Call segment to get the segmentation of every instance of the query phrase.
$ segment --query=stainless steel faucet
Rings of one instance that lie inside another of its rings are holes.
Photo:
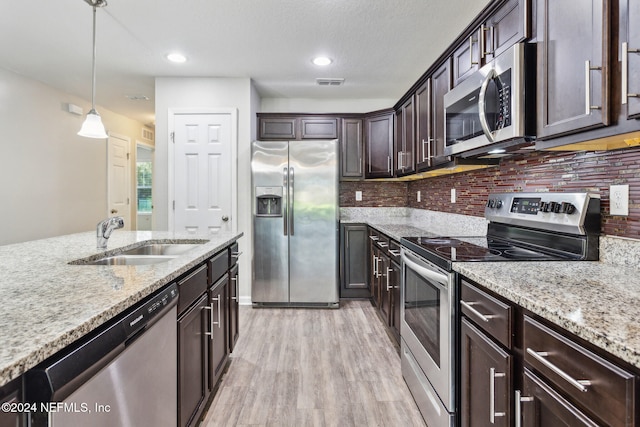
[[[124,226],[124,219],[118,216],[108,218],[102,221],[97,224],[97,249],[106,249],[108,240],[113,230],[123,228]]]

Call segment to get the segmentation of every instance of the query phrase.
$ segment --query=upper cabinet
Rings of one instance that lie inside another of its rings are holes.
[[[407,175],[415,172],[415,158],[414,154],[415,146],[414,106],[414,99],[412,97],[401,106],[396,112],[396,138],[395,142],[396,158],[396,175],[399,176]]]
[[[414,97],[414,104],[415,137],[416,171],[422,171],[431,166],[432,140],[429,132],[431,127],[430,119],[431,115],[431,102],[430,81],[429,79],[416,90]]]
[[[626,107],[626,119],[640,118],[640,26],[637,25],[640,20],[640,2],[635,0],[620,0],[620,13],[621,21],[620,25],[621,59],[621,104]]]
[[[537,93],[537,137],[542,139],[596,127],[609,125],[609,79],[610,71],[608,50],[609,42],[609,0],[582,0],[570,2],[562,2],[551,0],[536,0],[537,20]]]
[[[275,114],[258,114],[258,140],[286,140],[321,139],[334,139],[338,138],[338,123],[339,119],[336,117],[322,117],[302,116],[292,115],[288,116]]]
[[[447,162],[451,160],[449,156],[444,156],[445,144],[445,118],[444,95],[452,88],[451,69],[451,59],[447,59],[429,78],[431,85],[431,106],[430,129],[429,134],[432,147],[432,152],[431,165],[433,166]]]
[[[458,85],[481,67],[512,46],[530,37],[530,9],[529,0],[507,0],[505,3],[488,16],[480,26],[472,30],[470,35],[459,43],[452,53],[453,69],[453,86]]]
[[[393,111],[378,114],[365,117],[365,150],[366,154],[365,171],[365,178],[391,178],[394,174],[393,166],[394,150],[393,146],[394,136],[394,115]]]
[[[341,151],[341,178],[363,178],[364,151],[363,120],[359,118],[342,118]]]

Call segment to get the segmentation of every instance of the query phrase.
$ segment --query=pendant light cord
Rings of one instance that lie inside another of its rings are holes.
[[[95,111],[95,99],[96,77],[96,8],[95,4],[93,7],[93,47],[92,70],[92,111],[96,112]]]

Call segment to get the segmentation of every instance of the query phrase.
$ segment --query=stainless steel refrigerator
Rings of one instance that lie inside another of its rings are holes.
[[[253,258],[252,301],[254,306],[304,306],[337,307],[339,303],[338,290],[338,140],[306,140],[302,141],[256,141],[252,145],[253,229]]]

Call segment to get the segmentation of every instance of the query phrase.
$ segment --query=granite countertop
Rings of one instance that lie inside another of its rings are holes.
[[[130,266],[70,265],[71,261],[106,253],[97,249],[95,231],[4,246],[0,246],[0,292],[3,300],[0,320],[0,386],[5,384],[157,290],[218,251],[228,246],[244,234],[232,233],[213,236],[184,234],[168,232],[140,232],[116,230],[108,241],[108,254],[136,246],[145,241],[196,243],[206,242],[169,261],[159,264]]]
[[[548,262],[453,262],[454,270],[500,295],[640,369],[640,323],[636,320],[640,315],[640,275],[637,267],[640,263],[640,241],[609,236],[600,236],[600,261]],[[486,220],[480,218],[429,211],[392,208],[350,208],[341,210],[341,223],[364,223],[397,240],[407,236],[480,236],[486,234]]]
[[[599,262],[575,261],[571,262],[502,262],[454,263],[452,268],[468,278],[612,354],[640,369],[640,324],[637,320],[640,313],[640,276],[637,269]]]

